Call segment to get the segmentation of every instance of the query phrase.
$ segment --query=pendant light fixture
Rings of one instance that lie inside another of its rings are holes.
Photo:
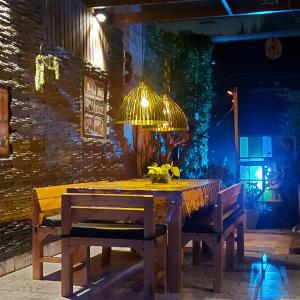
[[[165,93],[162,97],[165,106],[164,113],[166,121],[158,125],[154,126],[149,126],[143,127],[146,129],[150,131],[168,132],[169,131],[187,131],[188,129],[188,124],[187,119],[184,113],[180,107],[173,101],[169,95]]]
[[[167,122],[165,111],[166,109],[163,101],[159,95],[148,85],[144,81],[140,81],[137,87],[132,90],[128,95],[124,97],[116,119],[116,123],[122,124],[141,125],[158,125]]]
[[[145,126],[150,125],[159,125],[166,122],[165,106],[163,101],[161,97],[142,79],[141,79],[138,85],[125,96],[122,102],[116,118],[116,123],[121,124],[141,125]],[[142,78],[143,76],[144,52],[144,25],[142,22]]]

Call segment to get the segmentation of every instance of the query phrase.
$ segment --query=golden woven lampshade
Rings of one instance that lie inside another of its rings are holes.
[[[187,119],[184,113],[180,107],[166,94],[163,94],[162,98],[165,106],[164,114],[167,121],[155,126],[145,126],[144,129],[146,129],[150,131],[186,131],[188,130],[188,126]]]
[[[130,92],[123,100],[116,119],[116,123],[122,124],[141,125],[158,125],[166,122],[165,107],[164,103],[161,97],[151,88],[143,81],[140,81],[137,87]]]

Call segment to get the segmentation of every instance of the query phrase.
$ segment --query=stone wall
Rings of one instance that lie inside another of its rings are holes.
[[[30,197],[32,188],[36,186],[58,185],[68,183],[102,180],[113,180],[132,177],[136,177],[135,154],[128,146],[121,127],[110,123],[109,128],[109,135],[107,139],[85,138],[82,134],[82,92],[83,76],[87,75],[96,79],[103,76],[102,70],[95,68],[83,59],[53,45],[44,44],[43,51],[48,51],[55,54],[60,58],[61,66],[61,77],[59,81],[49,76],[46,84],[44,93],[36,92],[34,87],[35,57],[43,40],[42,7],[42,1],[36,0],[0,0],[0,85],[9,87],[10,93],[10,143],[11,153],[9,159],[0,159],[0,261],[27,251],[31,249],[31,225],[32,203]],[[110,116],[112,119],[122,99],[122,35],[120,31],[108,26],[104,30],[108,44],[108,67]]]

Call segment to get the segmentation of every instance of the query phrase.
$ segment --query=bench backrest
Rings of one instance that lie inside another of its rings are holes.
[[[117,194],[96,194],[66,193],[62,195],[62,235],[66,236],[70,235],[72,224],[89,221],[106,222],[116,222],[121,221],[124,223],[136,223],[137,221],[142,222],[144,229],[144,238],[152,238],[154,235],[154,222],[153,201],[154,197],[151,195],[139,195]]]
[[[223,220],[238,209],[243,209],[243,183],[239,183],[231,186],[222,190],[218,193],[218,197],[212,213],[214,227],[214,231],[219,232],[223,231]]]
[[[79,183],[62,185],[56,186],[40,187],[34,188],[32,193],[33,209],[33,219],[32,221],[34,225],[42,224],[45,216],[53,215],[59,213],[61,206],[61,195],[66,192],[68,187],[77,187],[93,185],[94,186],[100,185],[105,181],[96,181],[98,182],[93,182]]]

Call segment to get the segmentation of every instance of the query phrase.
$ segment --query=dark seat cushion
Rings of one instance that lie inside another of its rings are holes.
[[[192,215],[191,217],[187,219],[183,226],[183,232],[188,233],[212,233],[214,232],[212,219],[210,215],[204,215],[206,214],[201,215],[199,211],[196,215]],[[238,208],[228,215],[223,221],[223,230],[225,230],[236,220],[241,216],[244,212],[242,208]]]
[[[239,208],[235,210],[233,211],[235,212],[233,212],[223,220],[223,226],[224,230],[226,229],[240,217],[244,212],[243,208]]]
[[[144,230],[143,226],[141,226],[134,224],[118,224],[96,223],[78,223],[72,227],[71,232],[71,236],[76,237],[86,237],[105,238],[128,239],[135,239],[139,240],[144,239]],[[166,234],[167,229],[165,225],[156,225],[155,230],[155,237],[151,237],[150,239],[159,237],[160,236]]]
[[[44,226],[53,227],[61,227],[61,215],[52,215],[54,216],[49,216],[44,218],[43,224]]]

